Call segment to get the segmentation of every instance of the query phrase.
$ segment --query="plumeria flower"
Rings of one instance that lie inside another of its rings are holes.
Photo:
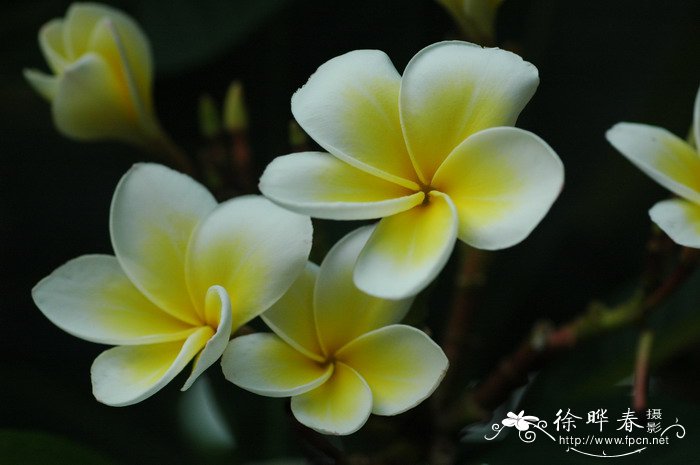
[[[524,410],[518,413],[517,415],[512,412],[508,412],[507,415],[508,418],[502,420],[502,424],[507,427],[511,427],[515,426],[519,431],[527,431],[531,423],[535,423],[539,421],[539,418],[534,416],[524,416]]]
[[[436,277],[449,257],[457,238],[475,247],[490,250],[508,247],[524,240],[545,215],[563,186],[563,165],[551,148],[535,134],[511,127],[539,84],[537,69],[514,54],[500,49],[487,49],[464,42],[441,42],[423,49],[409,62],[402,78],[382,51],[356,50],[326,62],[292,98],[292,111],[299,124],[315,141],[330,153],[306,152],[279,157],[266,168],[259,186],[264,195],[286,208],[316,217],[347,220],[382,218],[360,255],[354,271],[354,281],[361,290],[379,297],[400,299],[418,292]]]
[[[65,18],[51,20],[40,29],[39,43],[53,76],[33,69],[25,70],[25,76],[36,91],[52,103],[53,118],[56,126],[65,135],[79,140],[114,139],[143,146],[151,144],[167,143],[154,114],[152,95],[153,65],[148,39],[132,18],[114,8],[94,3],[74,3],[69,8]]]
[[[653,206],[649,212],[651,218],[672,240],[681,245],[700,249],[700,153],[698,149],[700,138],[700,89],[695,99],[692,134],[694,146],[660,127],[634,123],[618,123],[606,132],[606,138],[619,152],[655,181],[681,198],[662,201]]]
[[[232,332],[271,306],[289,287],[303,270],[310,250],[312,230],[309,218],[286,211],[259,196],[239,197],[219,205],[205,188],[190,178],[161,165],[137,164],[122,178],[113,197],[110,214],[110,232],[115,255],[86,255],[67,262],[35,286],[32,293],[35,303],[47,318],[66,332],[89,341],[119,346],[107,350],[97,357],[91,368],[93,392],[98,401],[115,406],[131,405],[145,399],[167,384],[194,359],[192,371],[183,388],[187,389],[201,373],[222,355]]]
[[[413,407],[429,396],[440,382],[448,366],[447,358],[439,347],[422,332],[412,327],[396,324],[407,312],[412,299],[388,300],[373,297],[359,291],[353,284],[352,275],[353,264],[372,232],[372,227],[365,227],[350,233],[333,247],[319,267],[311,263],[286,294],[261,317],[275,333],[257,333],[232,339],[222,358],[222,368],[227,379],[240,387],[258,394],[273,397],[291,397],[291,410],[300,422],[322,433],[341,435],[349,434],[359,429],[372,413],[380,415],[395,415]]]

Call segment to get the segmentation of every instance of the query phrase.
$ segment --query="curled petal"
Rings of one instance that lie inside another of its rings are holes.
[[[700,158],[694,149],[683,140],[663,128],[633,123],[618,123],[606,132],[606,138],[618,151],[651,178],[675,194],[696,203],[700,203],[700,177],[695,175],[700,172]]]
[[[342,363],[336,362],[333,374],[327,381],[315,389],[292,398],[291,405],[292,412],[299,422],[323,434],[344,435],[350,434],[361,428],[367,420],[371,412],[372,404],[372,393],[364,379],[353,369]]]
[[[471,136],[456,148],[440,167],[435,175],[433,187],[449,195],[456,207],[459,218],[459,238],[468,244],[481,249],[493,250],[512,246],[526,238],[546,214],[561,190],[564,179],[563,165],[555,153],[547,144],[534,134],[517,128],[501,127],[487,129]]]
[[[511,427],[515,426],[517,419],[513,418],[507,418],[502,420],[502,423],[504,426]]]
[[[212,328],[216,328],[216,332],[207,342],[205,346],[194,362],[192,372],[182,387],[183,391],[188,389],[197,378],[200,375],[220,358],[226,349],[232,329],[232,322],[231,305],[229,297],[225,290],[220,286],[212,286],[208,291],[206,297],[205,310],[206,320]]]
[[[61,73],[68,64],[67,55],[64,43],[63,34],[63,21],[59,19],[54,19],[45,24],[39,31],[39,42],[40,48],[49,65],[50,69],[57,74]]]
[[[343,238],[329,251],[321,265],[314,296],[315,319],[321,344],[326,354],[332,354],[354,338],[373,330],[400,321],[407,313],[412,302],[412,298],[397,300],[382,299],[367,294],[359,290],[353,282],[353,271],[357,258],[373,231],[373,227],[364,227],[350,233]]]
[[[307,262],[306,268],[283,296],[269,309],[260,316],[274,333],[294,348],[310,358],[320,361],[324,361],[323,352],[320,346],[316,328],[313,297],[316,282],[319,271],[319,267],[311,262]]]
[[[381,220],[359,256],[354,272],[354,281],[358,288],[369,294],[388,299],[401,299],[415,295],[426,287],[441,271],[453,250],[457,233],[457,212],[450,198],[439,192],[431,191],[429,203]]]
[[[447,371],[448,361],[442,350],[423,332],[405,325],[391,325],[376,330],[359,337],[351,342],[336,353],[336,358],[356,370],[367,383],[372,392],[373,400],[372,413],[383,415],[395,415],[414,407],[428,397],[437,387]]]
[[[302,128],[326,150],[346,162],[366,172],[412,189],[417,189],[416,176],[411,164],[402,135],[398,110],[400,76],[384,52],[373,50],[357,50],[332,59],[322,65],[292,97],[292,112]]]
[[[103,255],[86,255],[67,262],[37,284],[32,291],[32,296],[37,306],[48,319],[65,331],[80,338],[97,343],[121,345],[147,344],[185,339],[194,331],[193,327],[165,313],[145,297],[131,282],[121,269],[115,257]]]
[[[651,219],[655,223],[676,243],[683,246],[696,248],[700,248],[700,206],[694,203],[680,199],[674,199],[660,202],[653,206],[649,212]]]
[[[482,48],[473,44],[455,41],[433,44],[418,52],[409,63],[403,75],[400,94],[400,111],[403,128],[409,151],[423,183],[430,184],[434,173],[454,148],[472,134],[489,127],[514,125],[519,114],[534,93],[539,82],[537,69],[514,53],[494,48]]]
[[[411,208],[421,203],[424,195],[358,169],[330,155],[316,152],[304,152],[276,158],[269,164],[260,180],[260,191],[276,203],[296,212],[320,218],[339,219],[372,219],[394,214]]]
[[[236,338],[231,341],[225,351],[221,362],[223,372],[227,380],[244,389],[261,395],[273,397],[287,397],[304,393],[317,387],[328,380],[333,372],[333,364],[321,364],[307,357],[290,346],[277,336],[271,334],[257,333]]]
[[[202,300],[197,296],[204,296],[212,284],[221,285],[231,297],[234,330],[266,310],[283,295],[304,269],[311,248],[312,226],[309,218],[282,209],[261,196],[243,196],[222,203],[207,217],[196,231],[189,246],[187,263],[188,285],[196,305],[202,314]]]
[[[210,327],[203,327],[198,329],[183,342],[169,342],[156,344],[132,346],[120,346],[105,351],[96,358],[91,369],[93,393],[98,401],[113,406],[123,406],[135,404],[153,395],[173,379],[195,356],[212,336],[214,332]]]
[[[115,253],[126,273],[134,283],[150,300],[175,317],[194,325],[199,325],[202,320],[193,309],[185,278],[185,260],[189,241],[195,228],[216,206],[216,201],[204,187],[189,177],[164,166],[153,164],[136,164],[124,176],[117,187],[112,202],[110,217],[110,230]],[[208,287],[218,281],[210,281],[200,294],[192,297],[202,306]]]

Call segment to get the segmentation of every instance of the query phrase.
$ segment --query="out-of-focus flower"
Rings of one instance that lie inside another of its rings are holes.
[[[423,49],[409,63],[402,78],[384,53],[374,50],[355,51],[335,58],[321,66],[292,98],[292,111],[300,126],[329,153],[306,152],[277,157],[265,170],[259,186],[264,195],[286,208],[316,217],[334,219],[360,219],[383,218],[359,256],[353,277],[357,286],[367,293],[386,298],[401,298],[417,293],[436,277],[450,256],[457,238],[474,247],[493,250],[511,246],[523,240],[543,218],[558,195],[563,183],[563,165],[552,149],[536,135],[512,126],[539,83],[537,69],[514,54],[500,49],[487,49],[465,42],[441,42]]]
[[[489,45],[495,43],[495,23],[497,11],[503,0],[435,0],[439,3],[448,11],[467,38],[483,45]]]
[[[363,293],[354,286],[352,278],[353,264],[372,232],[372,227],[364,227],[349,234],[333,247],[319,268],[311,263],[285,295],[262,316],[275,334],[260,333],[239,337],[231,341],[222,358],[223,371],[228,380],[243,388],[261,395],[276,397],[291,397],[291,411],[300,422],[322,433],[335,434],[349,434],[359,429],[371,414],[394,415],[412,408],[430,395],[440,382],[448,366],[448,361],[441,349],[421,331],[398,323],[407,312],[412,299],[393,301],[376,298]]]
[[[649,212],[651,218],[672,240],[681,245],[700,249],[700,152],[697,147],[700,136],[700,88],[695,99],[692,131],[690,139],[695,141],[694,146],[662,128],[643,124],[631,123],[618,123],[606,132],[606,138],[619,152],[655,181],[681,198],[662,201],[653,206]]]
[[[147,147],[167,143],[155,116],[152,98],[153,67],[149,42],[142,30],[129,16],[111,7],[93,3],[73,3],[64,18],[51,20],[39,30],[39,44],[53,74],[49,75],[33,69],[25,70],[25,77],[36,91],[52,103],[52,112],[55,125],[66,136],[81,140],[112,139]]]
[[[312,230],[309,218],[286,211],[259,196],[240,197],[218,205],[209,192],[191,178],[160,165],[138,163],[123,177],[115,191],[110,212],[110,231],[115,255],[86,255],[67,262],[35,286],[32,293],[36,306],[57,326],[75,336],[94,342],[117,345],[98,356],[91,368],[93,392],[98,401],[115,406],[130,405],[149,397],[170,381],[194,359],[192,371],[183,388],[187,389],[201,373],[221,356],[233,331],[271,306],[289,287],[303,270],[310,250]]]

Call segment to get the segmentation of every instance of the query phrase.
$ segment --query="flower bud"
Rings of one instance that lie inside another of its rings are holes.
[[[240,81],[233,81],[229,86],[225,100],[224,107],[224,127],[230,132],[234,132],[248,129],[248,116],[243,97],[243,88]]]
[[[49,20],[39,31],[39,44],[53,75],[30,69],[25,70],[24,75],[35,90],[51,102],[54,122],[61,133],[72,138],[82,140],[113,139],[144,146],[164,138],[154,114],[152,96],[153,67],[150,47],[147,37],[133,19],[114,8],[94,3],[74,3],[69,7],[65,18]]]

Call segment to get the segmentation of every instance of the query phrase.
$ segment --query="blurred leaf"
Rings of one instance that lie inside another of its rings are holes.
[[[243,39],[262,24],[265,20],[288,4],[291,0],[203,0],[196,2],[185,0],[162,1],[158,0],[147,0],[137,4],[134,14],[151,39],[157,68],[161,72],[172,73],[210,59]]]
[[[61,437],[40,432],[12,430],[0,430],[0,463],[8,465],[42,465],[50,463],[54,465],[78,465],[82,464],[99,465],[107,465],[115,463],[94,451]]]

